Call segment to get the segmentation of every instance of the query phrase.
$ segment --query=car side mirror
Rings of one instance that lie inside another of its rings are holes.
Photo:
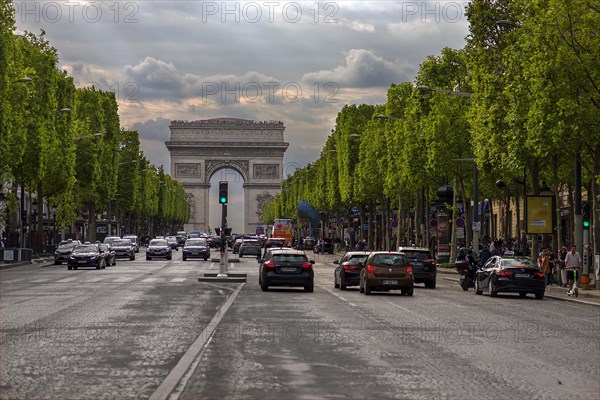
[[[309,260],[309,263],[314,265],[315,263],[315,261],[313,260]]]
[[[339,264],[339,260],[335,260],[334,259],[333,264]]]
[[[264,259],[258,259],[257,262],[260,263],[264,263]]]

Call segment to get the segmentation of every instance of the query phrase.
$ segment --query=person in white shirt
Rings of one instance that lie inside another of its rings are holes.
[[[571,294],[573,287],[575,272],[579,277],[580,273],[580,269],[582,264],[582,260],[580,254],[576,250],[576,246],[572,245],[570,250],[567,254],[565,258],[565,266],[567,274],[567,278],[569,286],[569,290],[568,294]]]

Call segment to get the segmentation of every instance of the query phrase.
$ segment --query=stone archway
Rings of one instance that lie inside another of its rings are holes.
[[[210,179],[218,171],[226,168],[236,170],[244,179],[244,230],[248,233],[255,232],[256,226],[263,225],[261,220],[263,204],[280,190],[283,171],[283,157],[289,143],[285,142],[283,135],[285,128],[283,123],[278,121],[265,121],[261,122],[235,118],[216,118],[207,120],[191,121],[172,121],[170,127],[171,135],[170,140],[165,143],[170,153],[172,176],[183,184],[191,204],[190,223],[185,226],[186,231],[197,230],[208,232],[209,224],[209,200]],[[229,207],[240,206],[230,203]]]

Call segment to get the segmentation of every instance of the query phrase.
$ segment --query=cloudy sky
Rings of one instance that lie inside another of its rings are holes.
[[[18,30],[39,33],[41,28],[52,45],[58,50],[61,68],[67,70],[80,87],[90,85],[117,92],[122,127],[139,131],[143,150],[152,163],[170,168],[169,154],[164,143],[170,136],[168,125],[171,120],[193,120],[224,117],[283,121],[286,127],[285,139],[290,145],[285,157],[286,171],[290,172],[316,159],[335,122],[337,112],[346,104],[384,104],[386,90],[390,84],[414,80],[419,64],[429,55],[437,55],[443,47],[462,48],[468,33],[468,25],[464,12],[467,2],[437,1],[336,1],[332,2],[234,1],[29,1],[14,1]],[[242,207],[229,207],[234,230],[241,230]],[[229,186],[233,194],[232,201],[243,202],[241,181]],[[232,174],[225,172],[213,176],[212,183],[218,180]],[[212,184],[211,199],[217,196]]]

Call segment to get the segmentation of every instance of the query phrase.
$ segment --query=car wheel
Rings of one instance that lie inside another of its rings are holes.
[[[536,292],[535,294],[535,298],[539,300],[542,300],[544,297],[544,292],[542,291],[540,292]]]
[[[204,257],[204,261],[207,261],[208,257]]]
[[[370,295],[371,293],[371,289],[367,284],[365,280],[364,287],[364,294],[366,295]]]
[[[260,282],[261,290],[264,292],[268,291],[268,286],[267,282],[263,279],[261,283]]]
[[[476,278],[474,283],[475,289],[475,294],[478,295],[482,295],[483,291],[480,289],[479,288],[478,280]]]
[[[183,261],[186,261],[187,259],[185,255],[183,255],[182,258]]]
[[[239,255],[240,259],[241,258],[243,257],[243,253],[240,252]]]
[[[61,261],[57,261],[55,260],[54,264],[57,265],[61,265]]]
[[[414,291],[414,287],[412,287],[408,288],[402,289],[402,294],[406,295],[407,296],[413,296]]]
[[[106,266],[110,264],[106,261],[104,261],[102,265],[102,269],[106,269]],[[116,265],[116,262],[115,263]]]
[[[136,260],[135,259],[135,255],[134,255],[129,259],[132,261]]]
[[[436,282],[434,279],[433,281],[429,281],[425,283],[425,287],[431,289],[435,289],[436,287]]]
[[[168,256],[167,259],[168,260],[172,260],[172,256]]]
[[[340,271],[339,282],[339,286],[338,286],[340,290],[346,290],[346,286],[347,287],[344,282],[345,282],[344,278],[344,274]]]
[[[490,279],[489,286],[488,290],[489,290],[490,297],[497,297],[498,293],[495,289],[492,282],[491,277]]]
[[[151,257],[147,256],[146,255],[146,259],[147,261],[151,260]]]
[[[68,269],[68,270],[72,270],[72,268],[69,264]]]
[[[78,267],[76,266],[72,267],[76,270],[78,270]]]
[[[99,262],[96,267],[96,269],[101,269],[101,263]]]
[[[359,291],[360,293],[364,293],[364,284],[363,279],[361,279],[359,285]]]
[[[304,291],[310,293],[314,292],[314,283],[304,287]]]
[[[336,276],[334,272],[334,288],[336,288],[336,289],[340,287],[340,285],[339,284]]]
[[[525,292],[520,292],[519,295],[521,298],[525,298],[527,295],[527,293]]]

